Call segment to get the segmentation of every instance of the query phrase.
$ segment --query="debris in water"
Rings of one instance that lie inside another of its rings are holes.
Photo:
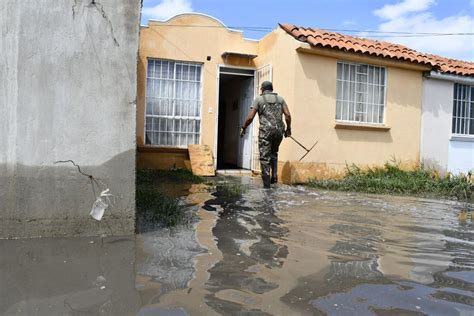
[[[469,219],[473,220],[472,219],[472,212],[470,210],[466,209],[461,209],[458,216],[460,222],[465,222]]]

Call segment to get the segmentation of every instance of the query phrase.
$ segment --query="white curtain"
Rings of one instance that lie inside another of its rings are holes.
[[[336,120],[343,121],[347,121],[373,123],[383,124],[384,115],[385,95],[385,68],[368,65],[337,62],[337,91],[336,114]]]
[[[185,147],[189,144],[194,144],[199,142],[200,130],[200,111],[202,99],[201,92],[201,76],[202,66],[197,64],[160,60],[149,60],[148,64],[146,102],[146,143],[148,144],[178,147]]]

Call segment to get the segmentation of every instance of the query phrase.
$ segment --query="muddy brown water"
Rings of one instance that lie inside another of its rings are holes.
[[[472,219],[458,216],[464,204],[448,201],[321,191],[307,188],[281,185],[269,190],[262,189],[259,179],[247,177],[228,177],[218,179],[214,189],[194,184],[182,201],[198,216],[191,224],[170,230],[157,227],[151,223],[140,223],[140,234],[128,237],[8,240],[0,241],[0,314],[9,315],[474,315],[474,236]]]

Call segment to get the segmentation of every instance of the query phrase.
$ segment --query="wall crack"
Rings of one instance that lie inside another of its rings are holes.
[[[92,189],[94,196],[95,200],[92,207],[90,214],[95,220],[101,221],[103,215],[105,210],[109,209],[111,217],[112,217],[118,220],[123,230],[124,230],[124,226],[121,219],[117,216],[112,213],[110,207],[115,204],[109,197],[116,197],[110,193],[108,186],[97,178],[90,174],[83,172],[80,165],[76,164],[73,160],[69,159],[70,160],[65,160],[55,161],[54,164],[59,164],[70,163],[75,166],[80,174],[86,177],[91,181]],[[96,185],[99,189],[101,193],[97,194],[94,185]],[[109,229],[112,233],[112,230],[106,221],[106,223]]]
[[[76,14],[76,10],[78,3],[77,5],[77,0],[73,0],[72,11],[72,15],[74,20],[75,18]]]
[[[102,17],[103,17],[107,24],[110,30],[111,35],[115,46],[120,46],[118,41],[116,38],[112,22],[111,21],[105,11],[104,7],[101,3],[94,0],[91,0],[90,5],[91,6],[93,6]]]

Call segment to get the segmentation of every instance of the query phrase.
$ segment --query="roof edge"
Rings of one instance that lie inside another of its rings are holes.
[[[428,65],[432,67],[436,67],[436,63],[431,60],[427,58],[423,58],[423,60],[418,60],[410,58],[391,56],[387,54],[380,53],[374,52],[364,52],[357,49],[351,48],[347,48],[343,47],[320,44],[320,43],[315,44],[304,41],[296,37],[292,32],[295,29],[301,29],[315,31],[311,28],[301,27],[295,25],[287,24],[283,24],[279,23],[279,26],[291,36],[300,42],[309,44],[312,47],[317,47],[328,48],[339,51],[345,52],[349,52],[363,55],[376,57],[388,59],[416,63],[422,65]],[[318,30],[336,34],[343,36],[352,38],[357,39],[358,37],[353,36],[335,32],[329,31],[322,29],[318,29]],[[362,38],[361,39],[377,42],[384,42],[382,41],[378,41]],[[398,45],[402,47],[403,45],[388,42],[386,43]],[[418,52],[416,53],[423,54]]]
[[[221,25],[227,30],[231,32],[242,33],[243,33],[243,31],[230,28],[223,23],[222,21],[215,17],[203,13],[195,12],[182,12],[184,13],[177,14],[171,17],[166,20],[150,19],[148,19],[148,25],[146,26],[149,26],[149,22],[156,22],[163,23],[163,24],[171,22],[173,20],[178,18],[182,16],[191,15],[205,17],[215,21],[216,22]]]
[[[440,71],[435,71],[433,70],[428,73],[425,74],[426,79],[427,78],[441,80],[454,82],[469,85],[474,85],[474,77],[472,76],[461,75],[459,74],[448,73]]]
[[[386,59],[408,62],[430,67],[437,72],[467,77],[474,77],[474,62],[449,58],[434,54],[421,52],[401,44],[350,35],[322,29],[314,29],[310,27],[304,27],[286,23],[278,23],[279,27],[297,41],[308,45],[313,48],[327,48],[335,51],[346,52]]]

